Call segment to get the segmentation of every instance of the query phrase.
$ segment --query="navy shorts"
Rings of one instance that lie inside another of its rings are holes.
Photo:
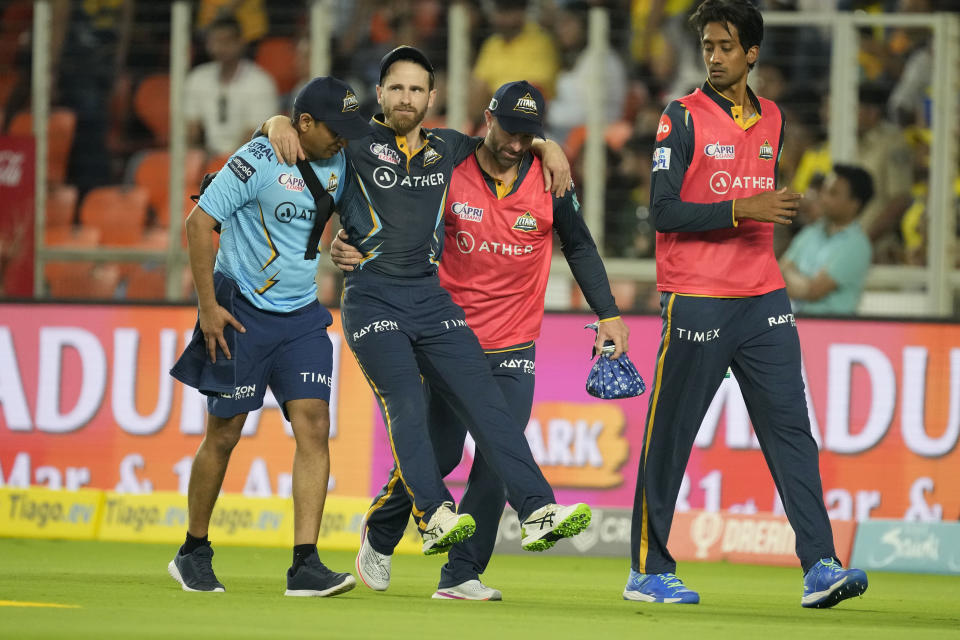
[[[201,330],[196,326],[190,345],[170,372],[174,377],[206,394],[209,413],[224,419],[262,407],[266,386],[269,385],[287,419],[286,402],[297,399],[319,399],[329,402],[332,379],[332,345],[326,330],[332,321],[329,311],[317,301],[291,312],[281,313],[264,311],[251,304],[229,278],[216,273],[215,280],[218,302],[230,311],[247,331],[239,334],[229,324],[223,331],[233,358],[228,361],[218,346],[216,364],[210,364]]]

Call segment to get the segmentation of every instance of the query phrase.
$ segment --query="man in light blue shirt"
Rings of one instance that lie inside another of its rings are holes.
[[[329,474],[329,402],[332,367],[332,345],[326,331],[333,318],[316,298],[319,235],[349,176],[343,149],[349,140],[369,135],[371,128],[359,111],[356,95],[348,85],[332,77],[318,77],[306,85],[295,98],[292,121],[307,159],[290,168],[277,160],[268,142],[254,139],[232,155],[201,196],[186,222],[190,263],[198,297],[198,320],[191,343],[171,371],[172,376],[208,395],[207,431],[193,462],[188,492],[189,523],[185,542],[167,569],[186,591],[225,591],[212,569],[212,550],[206,533],[232,450],[237,443],[248,412],[261,407],[268,383],[291,424],[297,445],[293,468],[294,531],[293,563],[287,573],[287,596],[329,596],[352,589],[356,580],[348,573],[333,573],[320,561],[316,548]],[[211,234],[220,230],[220,247],[215,253]],[[315,200],[307,171],[318,179]]]
[[[857,219],[863,209],[872,198],[874,191],[872,177],[864,170],[855,166],[836,164],[820,195],[824,217],[802,229],[793,240],[780,262],[788,293],[795,312],[810,315],[853,315],[856,311],[870,264],[872,251],[870,242]]]

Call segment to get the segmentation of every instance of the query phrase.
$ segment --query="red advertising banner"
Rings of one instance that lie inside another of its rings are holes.
[[[29,297],[33,296],[34,278],[34,198],[35,180],[34,143],[33,138],[0,136],[0,225],[0,298]]]
[[[129,492],[185,491],[192,456],[202,438],[205,403],[200,395],[171,379],[167,372],[182,349],[196,319],[192,307],[0,305],[0,484],[11,486],[88,487]],[[869,321],[803,320],[799,321],[812,432],[821,447],[820,462],[828,511],[834,521],[873,518],[957,520],[960,509],[960,325]],[[535,407],[526,432],[533,453],[562,502],[585,501],[597,507],[631,508],[649,396],[605,402],[587,395],[584,385],[590,364],[591,333],[582,329],[589,315],[548,315],[537,347]],[[678,502],[678,511],[695,510],[782,514],[782,509],[751,427],[735,378],[725,380],[700,428]],[[340,335],[338,315],[330,332],[335,344],[331,495],[369,498],[384,481],[392,461],[379,414],[368,387]],[[265,409],[250,416],[226,477],[224,491],[261,496],[289,495],[294,440],[270,396]],[[630,317],[632,359],[650,386],[660,328],[658,317]],[[463,488],[474,449],[468,440],[463,463],[448,479],[456,492]]]
[[[785,516],[767,513],[759,514],[735,514],[697,510],[675,514],[668,545],[671,553],[676,560],[713,562],[724,561],[734,563],[797,566],[796,536]],[[850,560],[856,526],[853,521],[834,521],[832,525],[836,554],[845,564]]]

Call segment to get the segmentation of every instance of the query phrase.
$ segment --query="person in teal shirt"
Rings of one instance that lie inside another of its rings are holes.
[[[871,261],[872,250],[870,242],[857,219],[874,192],[872,177],[864,169],[850,165],[836,164],[821,194],[823,217],[801,230],[791,243],[780,262],[788,293],[795,312],[810,315],[853,315],[856,311]]]

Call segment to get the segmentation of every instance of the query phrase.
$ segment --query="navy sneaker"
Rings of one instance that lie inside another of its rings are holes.
[[[647,574],[639,573],[631,569],[629,578],[623,593],[623,599],[628,600],[645,602],[691,604],[697,604],[700,600],[699,594],[687,588],[679,578],[673,573]]]
[[[168,565],[168,572],[182,587],[183,591],[204,592],[225,592],[224,585],[219,582],[212,568],[212,559],[214,552],[210,546],[206,545],[196,548],[191,554],[180,554],[179,551]]]
[[[866,591],[868,584],[867,576],[864,571],[857,569],[844,569],[834,558],[823,558],[804,575],[804,591],[801,602],[802,607],[809,608],[826,608],[831,607],[846,599],[861,595]]]
[[[287,573],[287,588],[284,595],[304,597],[317,596],[322,597],[335,595],[346,592],[354,588],[356,584],[354,577],[349,573],[339,573],[331,571],[320,560],[318,554],[314,553],[307,557],[294,574],[292,566]]]

